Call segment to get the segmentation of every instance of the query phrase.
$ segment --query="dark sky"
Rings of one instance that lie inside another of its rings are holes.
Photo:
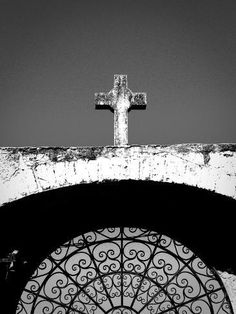
[[[113,74],[128,74],[129,88],[133,91],[147,92],[148,106],[146,111],[131,111],[129,115],[129,144],[169,144],[189,142],[217,143],[222,142],[236,142],[236,1],[200,0],[171,1],[167,0],[63,0],[0,0],[0,146],[61,146],[108,145],[113,144],[113,117],[111,111],[94,111],[94,92],[109,91],[113,86]]]

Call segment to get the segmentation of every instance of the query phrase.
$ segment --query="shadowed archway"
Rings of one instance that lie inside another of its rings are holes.
[[[5,300],[12,309],[11,313],[15,313],[16,304],[27,281],[42,259],[48,255],[59,246],[79,234],[94,230],[111,226],[127,226],[143,228],[165,234],[187,246],[207,263],[217,269],[222,270],[232,269],[235,273],[235,258],[231,242],[233,235],[234,225],[231,218],[235,204],[235,200],[211,192],[182,185],[135,181],[106,182],[101,184],[87,184],[50,191],[27,197],[2,207],[2,220],[7,227],[0,229],[2,242],[1,252],[2,256],[8,252],[9,248],[19,248],[20,258],[16,271],[10,275],[7,285],[4,289],[6,293]],[[230,219],[222,221],[222,213]],[[20,261],[27,260],[27,264],[22,265]]]

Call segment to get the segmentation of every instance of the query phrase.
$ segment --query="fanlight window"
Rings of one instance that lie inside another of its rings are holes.
[[[157,314],[161,313],[174,314],[180,313],[185,314],[193,313],[200,314],[218,314],[233,313],[232,307],[224,287],[218,275],[214,269],[209,268],[189,249],[172,239],[164,235],[142,229],[132,228],[109,228],[87,233],[79,236],[61,246],[41,263],[26,285],[17,308],[17,314],[128,314]]]

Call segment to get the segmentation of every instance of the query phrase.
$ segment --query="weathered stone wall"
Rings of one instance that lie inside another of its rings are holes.
[[[0,205],[33,194],[48,190],[82,183],[101,182],[105,180],[123,180],[127,179],[177,183],[204,188],[236,199],[236,144],[182,144],[178,145],[164,146],[157,145],[113,147],[74,147],[66,148],[46,147],[0,148]]]

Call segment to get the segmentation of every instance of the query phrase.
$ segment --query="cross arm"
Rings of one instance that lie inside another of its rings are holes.
[[[128,110],[135,109],[146,109],[147,103],[147,97],[146,93],[132,93],[132,97],[130,105],[130,109]]]
[[[99,93],[95,93],[95,108],[98,109],[108,109],[112,111],[113,113],[112,102],[112,98],[110,94],[110,93],[101,92]]]

